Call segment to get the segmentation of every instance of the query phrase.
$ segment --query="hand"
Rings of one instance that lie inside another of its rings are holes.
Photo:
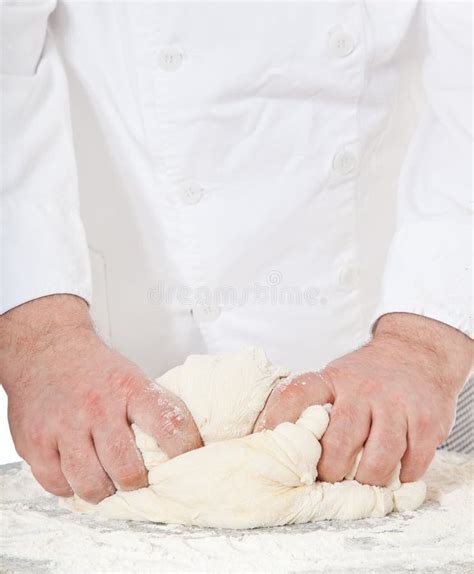
[[[341,481],[349,472],[361,447],[364,451],[355,479],[362,483],[386,486],[401,459],[402,466],[400,478],[402,482],[411,482],[421,477],[431,461],[437,447],[447,438],[453,423],[457,397],[472,368],[473,360],[473,341],[461,332],[442,323],[413,314],[395,313],[382,316],[377,323],[373,339],[362,347],[331,362],[319,374],[309,373],[282,383],[274,389],[255,426],[255,431],[273,427],[285,420],[295,421],[306,407],[312,404],[334,403],[329,426],[322,440],[323,453],[318,466],[319,479],[329,482]]]
[[[0,363],[1,381],[8,395],[8,419],[17,453],[28,462],[36,479],[48,491],[59,496],[70,496],[74,492],[87,501],[96,503],[115,492],[115,485],[122,490],[132,490],[147,486],[147,473],[140,454],[136,447],[130,424],[135,421],[145,432],[155,437],[161,448],[171,457],[201,446],[201,438],[192,417],[183,402],[165,389],[154,386],[138,367],[105,345],[95,333],[89,317],[87,304],[81,299],[70,295],[56,295],[35,300],[12,310],[0,317]]]

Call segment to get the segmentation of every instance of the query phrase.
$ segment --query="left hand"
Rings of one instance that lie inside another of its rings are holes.
[[[305,408],[313,404],[334,403],[328,429],[322,439],[323,452],[318,467],[319,479],[328,482],[340,481],[349,473],[360,449],[365,447],[355,479],[362,483],[377,485],[387,485],[400,460],[402,464],[401,482],[415,481],[422,476],[433,458],[436,448],[447,438],[454,420],[457,397],[469,375],[473,365],[473,341],[457,329],[431,319],[408,313],[393,313],[382,316],[377,323],[372,340],[360,348],[331,362],[318,374],[308,373],[282,383],[274,389],[256,423],[254,432],[273,427],[284,421],[296,421]]]

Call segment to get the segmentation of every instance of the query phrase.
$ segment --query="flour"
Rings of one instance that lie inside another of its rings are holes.
[[[144,573],[161,571],[172,572],[339,572],[348,571],[352,573],[405,572],[455,573],[473,571],[472,540],[474,488],[474,462],[464,456],[440,451],[425,477],[428,488],[426,502],[417,511],[380,518],[343,522],[328,522],[244,531],[192,528],[104,519],[100,517],[71,514],[58,508],[56,499],[37,486],[25,464],[0,467],[0,570],[9,572],[42,573]]]

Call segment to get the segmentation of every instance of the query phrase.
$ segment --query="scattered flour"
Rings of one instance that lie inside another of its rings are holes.
[[[100,517],[72,514],[59,508],[56,498],[45,493],[34,481],[27,466],[17,464],[0,467],[0,572],[40,574],[44,572],[64,573],[181,572],[349,572],[353,573],[404,572],[456,573],[473,571],[473,486],[474,461],[464,456],[440,451],[425,477],[428,487],[427,501],[417,511],[385,517],[343,522],[327,522],[243,531],[205,529],[105,519]]]

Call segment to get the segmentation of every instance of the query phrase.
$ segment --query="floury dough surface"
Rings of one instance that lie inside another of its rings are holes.
[[[316,467],[321,454],[320,440],[329,422],[329,405],[308,407],[296,423],[284,422],[273,429],[250,435],[256,419],[273,387],[290,373],[285,369],[271,364],[261,349],[254,348],[219,356],[191,355],[183,365],[173,368],[157,381],[182,398],[196,421],[205,446],[169,460],[153,440],[134,425],[136,440],[149,473],[149,487],[131,492],[118,492],[94,507],[76,496],[63,501],[63,506],[78,512],[99,514],[105,517],[187,525],[239,529],[312,522],[329,519],[355,519],[384,516],[393,511],[408,511],[417,508],[424,501],[426,489],[424,481],[401,485],[396,475],[387,489],[363,485],[351,479],[355,473],[355,468],[347,480],[334,484],[317,481]]]

